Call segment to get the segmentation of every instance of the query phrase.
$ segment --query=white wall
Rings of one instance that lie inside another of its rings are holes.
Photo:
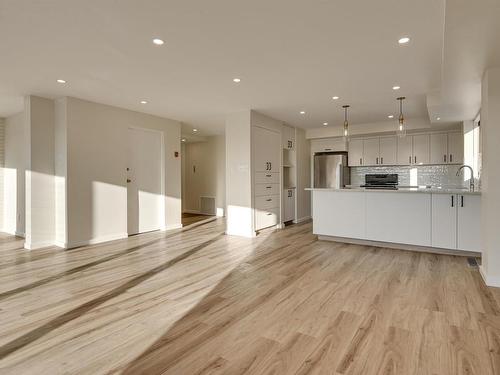
[[[222,217],[225,209],[225,140],[224,136],[212,136],[207,138],[207,142],[199,142],[187,143],[183,145],[184,152],[183,157],[184,171],[183,176],[184,204],[183,208],[185,212],[198,213],[200,208],[200,196],[214,197],[218,215]]]
[[[180,151],[180,123],[172,120],[73,98],[66,98],[65,114],[58,113],[58,118],[66,118],[65,137],[61,134],[56,135],[58,142],[57,149],[67,148],[66,173],[66,199],[67,247],[76,246],[88,243],[94,243],[127,236],[127,189],[126,185],[127,151],[127,128],[138,127],[161,131],[164,136],[164,159],[165,217],[166,228],[176,228],[181,226],[181,157],[173,154]],[[59,170],[64,170],[64,161],[61,161]],[[63,110],[59,107],[58,112]]]
[[[500,208],[500,175],[499,171],[500,159],[500,153],[498,147],[498,140],[500,140],[500,68],[486,70],[482,83],[481,133],[482,143],[482,163],[481,180],[482,186],[481,211],[481,235],[483,255],[481,270],[487,285],[500,287],[500,233],[498,229]]]
[[[2,232],[24,236],[25,232],[25,177],[26,155],[26,142],[24,134],[24,123],[25,117],[23,112],[5,119],[4,160],[4,170],[3,177],[4,181],[3,210],[3,221]]]
[[[232,235],[238,235],[250,237],[254,235],[252,221],[252,187],[251,164],[251,134],[250,111],[242,112],[228,115],[226,119],[225,130],[226,160],[226,184],[227,226],[226,233]]]
[[[297,214],[297,220],[298,222],[309,219],[311,215],[311,196],[310,191],[306,191],[303,189],[310,187],[311,180],[310,141],[305,138],[305,131],[297,127],[296,132],[297,169],[297,208],[296,206]]]
[[[39,248],[53,245],[55,240],[55,219],[54,150],[54,121],[55,109],[53,100],[29,95],[25,100],[25,110],[24,135],[26,142],[25,207],[25,247],[29,249]]]
[[[54,156],[55,177],[55,244],[61,247],[65,247],[68,241],[67,234],[67,210],[66,191],[67,169],[67,118],[67,98],[61,98],[55,101],[55,109],[54,140],[55,144],[54,147],[55,157]]]
[[[5,144],[5,119],[0,118],[0,231],[2,231],[4,227],[4,176],[5,148],[4,150]]]
[[[350,135],[357,135],[383,133],[395,133],[397,125],[397,118],[390,120],[370,123],[349,125],[349,131]],[[338,124],[340,125],[317,127],[319,128],[306,129],[306,139],[320,138],[337,137],[342,136],[343,128],[343,124]],[[407,130],[431,130],[431,128],[434,130],[442,129],[459,128],[461,124],[452,124],[442,125],[438,128],[432,125],[428,119],[422,118],[417,118],[413,119],[407,119],[406,122]]]

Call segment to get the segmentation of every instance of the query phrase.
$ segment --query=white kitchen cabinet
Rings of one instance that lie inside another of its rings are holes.
[[[464,156],[464,135],[458,132],[448,133],[448,163],[457,164],[463,164]]]
[[[320,139],[311,139],[311,153],[323,152],[342,151],[347,151],[346,144],[343,138],[324,138]]]
[[[265,210],[257,209],[255,211],[255,225],[257,230],[277,225],[279,220],[279,208],[273,208]]]
[[[380,137],[380,146],[379,144],[380,151],[379,155],[380,155],[379,163],[382,165],[397,165],[397,137]]]
[[[363,140],[363,156],[362,160],[364,165],[368,165],[372,166],[379,165],[380,159],[380,149],[379,138],[368,138]]]
[[[279,195],[279,191],[280,187],[279,183],[268,183],[270,184],[264,183],[256,183],[255,186],[255,196],[257,197],[261,196],[274,195]]]
[[[454,249],[457,247],[457,208],[458,198],[456,194],[432,194],[432,246],[437,248]]]
[[[420,134],[412,136],[413,144],[413,155],[412,164],[418,165],[425,164],[429,164],[430,150],[430,138],[429,134]]]
[[[349,141],[349,145],[348,150],[349,150],[348,159],[348,165],[351,166],[360,166],[364,165],[363,156],[363,148],[364,140],[362,139],[352,139]]]
[[[259,172],[278,172],[280,169],[281,150],[280,152],[281,136],[279,133],[260,127],[254,126],[253,129],[254,164],[254,171]]]
[[[341,192],[313,190],[313,211],[314,215],[313,226],[313,233],[320,235],[365,239],[365,192],[349,192],[345,191]]]
[[[436,133],[430,135],[430,164],[442,164],[447,163],[449,159],[448,154],[448,134],[444,133]]]
[[[370,240],[422,246],[431,246],[431,194],[407,193],[379,192],[366,192],[366,239]]]
[[[482,250],[480,237],[481,235],[481,203],[481,199],[479,195],[457,195],[458,216],[457,217],[458,222],[457,229],[457,248],[460,250],[481,252]]]
[[[404,137],[398,137],[397,142],[397,165],[410,165],[412,161],[413,152],[412,147],[412,136],[408,136]]]
[[[295,219],[295,190],[293,189],[286,189],[283,193],[283,199],[284,213],[283,222],[291,221]]]
[[[282,148],[291,150],[295,149],[295,128],[293,128],[289,126],[284,125],[282,129]]]

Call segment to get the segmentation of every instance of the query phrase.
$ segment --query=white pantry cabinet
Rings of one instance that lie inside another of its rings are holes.
[[[280,172],[280,164],[281,154],[280,149],[281,141],[281,137],[279,133],[260,127],[254,126],[253,129],[254,164],[254,171],[259,172]]]
[[[482,252],[481,241],[481,199],[479,195],[457,195],[457,209],[458,213],[457,218],[457,248],[460,250],[473,251]]]
[[[370,240],[422,246],[431,246],[431,194],[410,193],[378,192],[366,192],[366,238]]]
[[[284,125],[282,128],[282,148],[285,149],[291,150],[295,149],[295,128],[288,126]]]

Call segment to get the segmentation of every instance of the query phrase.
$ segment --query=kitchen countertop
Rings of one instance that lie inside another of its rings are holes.
[[[405,193],[415,193],[438,194],[450,194],[473,195],[481,195],[481,191],[476,191],[472,192],[467,189],[453,188],[430,188],[408,187],[401,187],[395,190],[389,189],[370,189],[359,187],[348,187],[340,189],[332,188],[307,188],[304,190],[313,191],[324,191],[347,192],[373,192],[380,193],[378,192]]]

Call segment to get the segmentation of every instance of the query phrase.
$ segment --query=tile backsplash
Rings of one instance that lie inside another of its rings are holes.
[[[351,186],[357,186],[365,184],[365,174],[379,173],[384,174],[398,174],[399,182],[399,186],[420,186],[429,185],[433,187],[468,187],[468,181],[464,181],[463,173],[458,176],[455,175],[460,165],[431,165],[427,166],[391,166],[369,167],[351,167]],[[465,171],[467,177],[468,176],[467,171]]]

